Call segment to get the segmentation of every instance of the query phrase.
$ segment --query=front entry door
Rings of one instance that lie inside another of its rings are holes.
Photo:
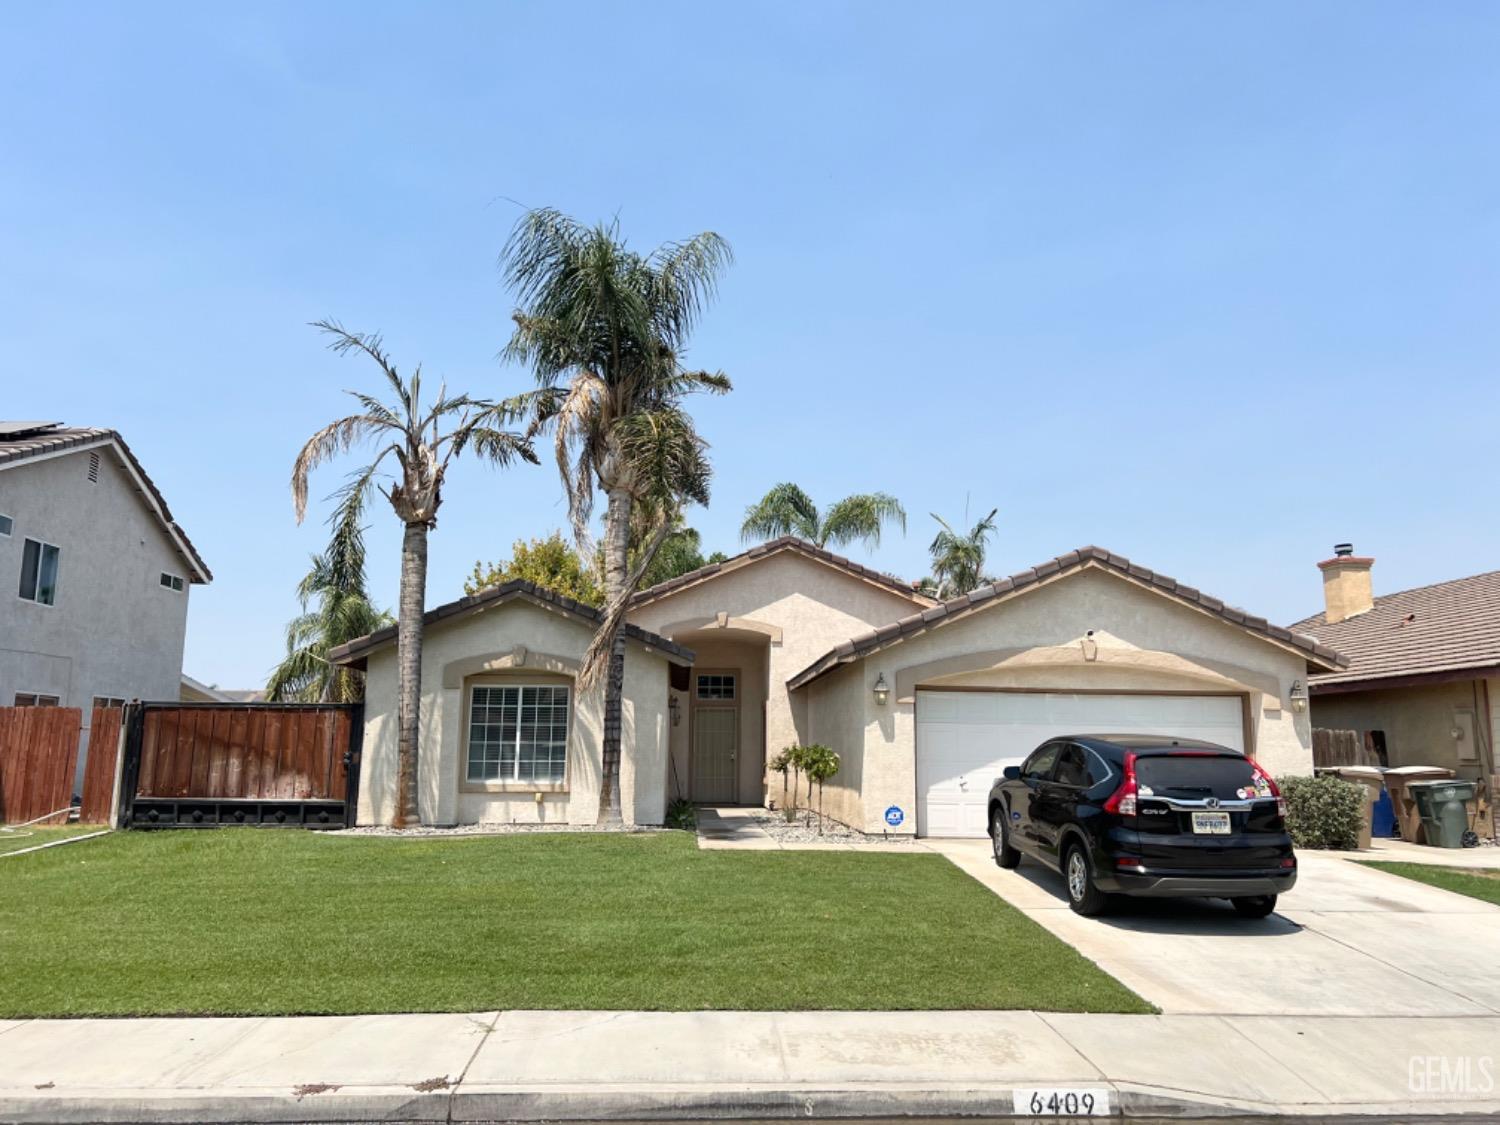
[[[736,799],[737,716],[735,708],[710,707],[697,709],[695,717],[692,770],[692,787],[693,801],[701,803],[730,803]]]

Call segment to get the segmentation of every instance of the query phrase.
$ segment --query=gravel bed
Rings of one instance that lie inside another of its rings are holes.
[[[888,836],[864,833],[827,817],[822,818],[822,833],[818,828],[818,816],[814,812],[811,825],[807,824],[808,816],[806,811],[798,810],[796,822],[788,823],[782,813],[768,811],[752,815],[755,823],[774,839],[786,843],[807,843],[823,841],[857,845],[864,844],[911,843],[910,836]]]

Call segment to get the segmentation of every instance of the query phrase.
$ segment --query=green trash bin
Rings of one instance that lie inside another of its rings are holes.
[[[1445,848],[1462,849],[1463,836],[1469,829],[1469,819],[1466,803],[1477,795],[1474,781],[1459,779],[1411,783],[1408,787],[1417,804],[1427,843]]]

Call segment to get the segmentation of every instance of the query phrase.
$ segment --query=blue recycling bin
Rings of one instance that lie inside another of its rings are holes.
[[[1382,790],[1372,809],[1372,820],[1371,833],[1373,838],[1384,839],[1399,837],[1397,828],[1394,807],[1389,792]]]

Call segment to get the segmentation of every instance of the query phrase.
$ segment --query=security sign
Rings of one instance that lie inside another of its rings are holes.
[[[891,827],[898,827],[904,822],[904,814],[902,809],[898,806],[893,805],[887,808],[884,815],[885,822]]]

